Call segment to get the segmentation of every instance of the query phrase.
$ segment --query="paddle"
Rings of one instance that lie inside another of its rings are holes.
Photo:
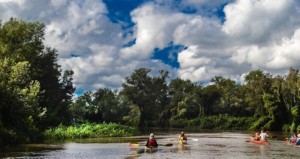
[[[169,147],[174,145],[172,143],[168,143],[166,144],[160,144],[157,146],[164,146]]]
[[[195,141],[199,141],[199,139],[195,138],[189,138],[186,140],[182,140],[185,141],[190,140]]]
[[[138,143],[131,143],[128,145],[132,148],[138,147],[140,144]]]
[[[190,139],[193,141],[199,141],[199,139],[193,138]]]
[[[132,148],[138,147],[139,146],[143,146],[141,144],[137,143],[131,143],[128,145]],[[160,144],[157,146],[164,146],[169,147],[174,145],[172,143],[168,143],[166,144]]]

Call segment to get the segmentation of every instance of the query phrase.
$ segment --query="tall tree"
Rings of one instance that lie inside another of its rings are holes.
[[[299,75],[299,71],[298,69],[290,68],[288,75],[287,74],[286,78],[282,84],[282,90],[284,103],[286,107],[290,112],[292,108],[292,107],[296,105],[296,104],[300,102],[299,91],[300,88],[298,84],[300,80]]]
[[[155,77],[151,77],[147,74],[151,72],[151,69],[145,68],[141,68],[134,71],[134,72],[130,77],[126,77],[126,81],[122,84],[123,86],[122,94],[134,105],[138,106],[140,113],[140,122],[139,126],[155,126],[159,125],[161,116],[161,110],[163,107],[164,99],[166,99],[167,86],[165,81],[168,73],[164,71],[160,71],[160,75]]]
[[[200,110],[201,102],[197,100],[198,99],[197,85],[189,80],[184,80],[177,78],[173,80],[172,80],[169,85],[169,91],[170,103],[168,107],[168,108],[171,113],[170,122],[171,126],[181,127],[185,126],[188,119],[196,118],[200,115]]]
[[[221,93],[217,87],[216,85],[208,85],[207,87],[203,88],[202,99],[203,110],[201,110],[201,116],[208,116],[218,114],[220,113],[221,98],[222,94]]]
[[[123,106],[125,105],[120,104],[120,101],[117,96],[116,91],[114,91],[110,89],[105,88],[103,89],[99,89],[94,93],[94,97],[93,104],[95,107],[100,121],[105,122],[115,122],[113,123],[121,122],[124,115],[130,110],[128,110]]]
[[[264,73],[260,70],[253,70],[255,71],[251,71],[245,78],[246,85],[245,85],[247,89],[246,99],[245,99],[249,106],[255,108],[256,112],[257,115],[262,116],[266,115],[266,112],[263,105],[263,100],[262,98],[264,93],[268,93],[272,92],[270,91],[272,84],[272,78],[270,74],[266,73]]]
[[[78,121],[81,122],[86,120],[95,121],[96,117],[95,112],[96,110],[93,104],[93,98],[92,100],[93,93],[90,91],[86,91],[88,92],[84,92],[84,94],[80,96],[70,105],[69,109],[72,115],[73,121],[76,122]]]
[[[23,62],[15,62],[14,59],[8,58],[0,58],[0,147],[2,143],[4,144],[16,142],[23,142],[35,138],[39,131],[37,123],[44,116],[45,110],[40,109],[38,101],[38,93],[40,89],[40,85],[38,81],[30,79],[29,72],[29,63],[25,61]]]
[[[219,90],[222,96],[221,97],[221,107],[225,112],[226,113],[230,113],[230,109],[231,105],[234,101],[232,101],[235,95],[235,90],[236,86],[235,81],[234,81],[230,79],[226,79],[220,76],[216,76],[216,77],[211,80],[211,81],[215,83],[215,84]]]
[[[0,136],[0,145],[2,140],[6,140],[2,142],[4,143],[8,142],[31,140],[38,131],[38,122],[44,115],[45,109],[41,108],[38,101],[39,99],[38,94],[40,90],[40,82],[31,77],[31,73],[32,63],[42,48],[40,45],[42,44],[43,36],[43,29],[44,25],[40,23],[28,23],[23,21],[19,21],[15,19],[11,19],[7,22],[0,25],[0,93],[0,133],[3,132]],[[8,138],[10,138],[16,139],[14,140]]]
[[[43,43],[44,37],[44,24],[39,22],[26,22],[12,18],[0,27],[0,57],[2,68],[0,73],[2,77],[2,81],[6,88],[11,87],[8,91],[3,91],[0,96],[9,99],[12,103],[3,99],[1,108],[6,107],[1,116],[2,119],[2,127],[7,127],[9,123],[21,132],[27,133],[24,137],[34,133],[23,131],[16,127],[26,126],[26,124],[12,124],[3,120],[8,121],[11,117],[15,118],[11,122],[23,121],[28,121],[29,119],[23,119],[24,115],[19,115],[19,117],[15,117],[16,113],[10,111],[16,107],[23,107],[34,109],[31,111],[23,111],[32,113],[29,117],[32,125],[35,129],[44,128],[48,126],[54,126],[62,122],[66,122],[67,112],[62,112],[61,110],[65,111],[68,104],[72,103],[71,96],[75,89],[72,85],[72,72],[67,71],[62,78],[60,67],[57,63],[57,50],[45,47]],[[24,93],[31,97],[29,98],[20,95]],[[13,85],[9,85],[11,79],[14,79]],[[26,102],[30,99],[33,102]],[[35,115],[42,113],[44,115]],[[22,108],[18,108],[21,112]]]

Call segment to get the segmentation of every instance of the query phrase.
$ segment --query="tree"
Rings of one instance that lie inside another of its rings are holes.
[[[103,89],[99,89],[94,93],[93,98],[94,96],[93,104],[95,108],[95,113],[96,113],[98,117],[98,121],[107,122],[112,122],[116,123],[122,121],[122,116],[123,116],[119,106],[119,101],[116,95],[112,90],[105,88]]]
[[[291,111],[292,107],[296,105],[296,104],[300,102],[299,94],[299,90],[300,88],[298,83],[300,83],[299,72],[299,70],[298,69],[290,68],[289,74],[288,74],[286,78],[282,83],[282,90],[283,100],[286,107],[288,111]]]
[[[0,26],[0,99],[0,137],[0,145],[19,141],[20,142],[33,139],[39,131],[37,122],[44,116],[46,110],[40,107],[38,94],[40,91],[40,82],[31,77],[31,73],[32,63],[40,50],[41,50],[40,45],[43,39],[43,33],[42,29],[44,25],[40,23],[28,23],[14,19],[10,19],[9,21]]]
[[[269,93],[271,92],[272,80],[271,81],[272,78],[270,74],[266,73],[264,73],[260,70],[253,70],[255,71],[251,71],[245,78],[246,85],[244,86],[247,88],[247,92],[246,97],[245,99],[247,104],[251,107],[255,108],[256,112],[257,115],[262,116],[266,115],[266,111],[264,109],[263,104],[263,100],[262,98],[264,93]]]
[[[233,102],[233,98],[235,95],[235,90],[236,86],[235,81],[228,79],[226,79],[220,76],[217,76],[210,81],[214,82],[220,92],[221,96],[221,108],[225,109],[225,111],[230,113],[230,109]]]
[[[37,124],[40,118],[44,117],[45,110],[39,107],[38,98],[38,93],[40,89],[40,86],[38,81],[31,80],[29,75],[29,68],[30,66],[28,62],[15,62],[9,58],[1,58],[0,61],[0,99],[0,147],[2,142],[4,144],[15,142],[25,141],[33,138],[38,134],[39,130]]]
[[[126,81],[122,84],[123,88],[122,93],[126,99],[134,105],[135,105],[139,108],[140,116],[140,121],[139,126],[157,126],[161,122],[160,119],[162,117],[161,113],[165,102],[167,89],[166,83],[165,81],[168,73],[164,71],[160,71],[160,75],[155,77],[151,77],[147,74],[151,72],[151,69],[145,68],[141,68],[134,71],[130,77],[126,77]]]
[[[61,79],[61,72],[60,67],[57,63],[57,51],[53,49],[44,46],[43,42],[44,38],[44,24],[39,22],[27,22],[11,18],[10,20],[5,23],[0,25],[0,61],[1,65],[0,72],[1,84],[0,99],[1,97],[0,108],[1,112],[0,119],[0,129],[10,136],[20,137],[20,141],[31,140],[37,136],[35,132],[39,132],[49,126],[55,126],[62,122],[67,122],[68,112],[66,111],[68,106],[72,101],[72,97],[74,90],[72,82],[72,71],[66,71]]]
[[[219,114],[220,105],[221,93],[218,89],[216,85],[208,85],[207,87],[203,88],[202,99],[203,110],[201,110],[201,115],[203,116],[207,116],[212,115]]]
[[[87,120],[93,120],[94,122],[95,114],[95,109],[93,105],[93,98],[92,100],[93,93],[90,91],[86,91],[88,92],[84,92],[83,95],[79,96],[75,101],[74,103],[70,105],[69,109],[72,115],[73,121],[75,122],[79,121],[80,122]]]
[[[168,107],[171,116],[169,121],[172,127],[173,126],[180,127],[184,127],[189,119],[197,118],[199,116],[200,112],[200,98],[197,98],[199,94],[197,94],[197,85],[189,80],[184,80],[177,78],[173,80],[172,80],[169,85],[169,93],[170,103]]]

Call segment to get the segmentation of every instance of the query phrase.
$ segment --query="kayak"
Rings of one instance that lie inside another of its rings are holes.
[[[268,145],[271,144],[267,141],[263,140],[255,140],[255,137],[250,137],[250,141],[253,143],[263,145]]]
[[[294,142],[295,143],[291,143],[289,140],[285,140],[284,143],[288,145],[296,147],[300,147],[300,145]]]
[[[153,153],[158,151],[158,148],[156,147],[145,147],[144,150],[145,153]]]
[[[284,143],[287,145],[293,146],[294,144],[295,143],[291,143],[289,140],[285,140]]]
[[[135,148],[139,146],[142,146],[138,143],[131,143],[128,145],[132,148]],[[164,146],[169,147],[174,145],[172,143],[168,143],[166,144],[160,144],[157,146]]]

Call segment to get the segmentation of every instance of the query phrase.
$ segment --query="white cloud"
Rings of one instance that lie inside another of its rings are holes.
[[[7,4],[15,4],[20,5],[18,6],[24,5],[24,4],[26,0],[1,0],[0,3]]]
[[[122,29],[123,24],[113,23],[107,16],[109,10],[102,1],[86,0],[34,0],[28,1],[1,0],[0,5],[0,18],[5,21],[12,16],[24,19],[43,21],[46,25],[45,44],[57,49],[59,54],[59,61],[63,69],[71,69],[75,71],[74,79],[77,89],[92,90],[102,87],[119,88],[125,77],[130,75],[136,69],[142,67],[149,67],[155,72],[161,69],[169,70],[172,78],[177,76],[194,81],[208,81],[216,75],[232,78],[241,81],[246,73],[254,69],[262,69],[274,73],[283,73],[291,67],[299,68],[300,50],[300,17],[299,0],[235,0],[218,0],[214,1],[202,0],[198,1],[192,0],[180,1],[180,5],[176,5],[170,0],[153,0],[134,9],[131,13],[131,17],[134,23],[133,34],[124,36],[129,31]],[[178,53],[178,61],[181,67],[177,69],[156,60],[151,59],[155,48],[163,49],[171,43],[182,45],[187,48]],[[211,16],[220,5],[228,4],[224,7],[225,21],[215,15]],[[181,12],[184,7],[193,7],[199,9],[195,14],[185,14]],[[135,38],[135,44],[124,48],[123,46]],[[174,7],[183,7],[178,9]]]
[[[209,65],[211,62],[212,61],[208,58],[203,57],[199,57],[199,53],[197,52],[198,50],[197,46],[190,46],[190,47],[183,51],[179,53],[178,58],[179,63],[181,64],[180,68],[183,69],[189,68]]]
[[[184,18],[185,18],[182,14],[178,13],[174,13],[167,9],[156,5],[152,3],[149,3],[137,9],[132,12],[132,19],[136,24],[136,41],[135,45],[123,49],[121,53],[122,53],[122,57],[126,59],[131,58],[135,58],[146,59],[150,57],[153,49],[158,48],[163,49],[167,44],[173,40],[173,34],[175,29],[179,24],[184,22]]]
[[[237,0],[237,1],[226,6],[224,10],[226,16],[226,20],[223,26],[223,31],[230,36],[237,38],[241,45],[248,44],[263,45],[267,45],[270,43],[278,42],[276,40],[280,41],[283,36],[288,36],[292,35],[295,25],[299,25],[299,21],[296,17],[300,14],[296,6],[297,2],[292,0],[279,0],[275,1],[271,0]]]
[[[180,67],[179,74],[182,78],[192,79],[196,81],[206,80],[216,75],[220,75],[237,79],[242,75],[254,69],[262,69],[274,73],[284,73],[284,71],[288,71],[289,67],[294,67],[298,68],[300,65],[295,61],[299,61],[300,55],[297,50],[299,50],[299,33],[298,29],[300,25],[298,18],[299,14],[299,2],[290,0],[280,0],[275,2],[271,0],[239,0],[234,3],[227,5],[224,10],[226,17],[224,24],[219,23],[213,19],[197,17],[193,18],[196,23],[191,21],[177,28],[176,34],[177,35],[177,43],[182,43],[190,47],[179,54]]]

